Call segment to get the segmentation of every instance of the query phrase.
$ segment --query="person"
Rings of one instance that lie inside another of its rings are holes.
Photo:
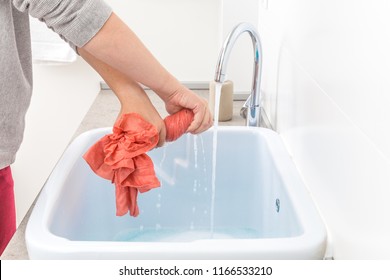
[[[161,65],[126,24],[121,20],[103,0],[0,0],[0,142],[0,256],[16,230],[15,207],[12,175],[10,166],[15,160],[16,154],[22,141],[25,122],[25,115],[30,103],[32,88],[32,69],[29,27],[29,15],[38,18],[70,44],[76,52],[88,62],[103,78],[110,86],[120,101],[121,109],[119,113],[136,112],[158,128],[160,138],[158,146],[164,145],[165,127],[162,119],[139,84],[149,87],[164,101],[167,112],[172,114],[184,108],[192,110],[194,118],[187,131],[196,134],[206,131],[212,124],[212,117],[206,101],[184,86]]]

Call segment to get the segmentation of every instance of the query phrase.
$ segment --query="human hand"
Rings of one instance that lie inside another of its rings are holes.
[[[175,113],[184,108],[186,108],[192,111],[194,115],[194,118],[190,126],[188,127],[187,132],[191,133],[196,134],[200,133],[206,130],[212,126],[212,115],[209,109],[207,101],[192,91],[182,85],[180,88],[166,98],[165,101],[166,110],[171,114]]]

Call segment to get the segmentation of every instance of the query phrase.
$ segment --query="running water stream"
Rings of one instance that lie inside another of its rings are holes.
[[[213,138],[212,161],[212,166],[211,189],[211,198],[210,221],[210,233],[212,239],[214,235],[214,228],[215,204],[216,182],[216,175],[217,153],[218,131],[219,108],[221,91],[222,87],[222,83],[215,83],[215,94],[214,111],[214,115]]]

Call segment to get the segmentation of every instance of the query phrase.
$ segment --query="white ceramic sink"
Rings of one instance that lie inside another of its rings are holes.
[[[212,167],[213,129],[197,136],[185,135],[175,142],[149,152],[154,162],[157,175],[162,183],[161,187],[139,195],[140,215],[136,218],[128,216],[119,217],[115,216],[114,186],[109,182],[96,176],[81,157],[90,146],[105,134],[110,133],[110,128],[93,130],[82,134],[69,146],[44,187],[32,213],[26,229],[26,240],[29,256],[33,259],[323,259],[326,246],[326,230],[313,202],[285,148],[278,134],[268,129],[241,127],[219,127],[218,138],[215,201],[213,222],[215,228],[211,229]]]

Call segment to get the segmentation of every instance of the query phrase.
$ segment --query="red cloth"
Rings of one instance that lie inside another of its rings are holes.
[[[1,256],[6,247],[16,230],[16,216],[15,212],[14,189],[14,184],[10,167],[7,167],[0,170],[0,254]]]
[[[157,145],[159,138],[159,134],[156,128],[151,124],[147,122],[139,115],[135,113],[129,113],[121,116],[114,125],[112,134],[108,134],[102,138],[96,143],[85,153],[83,157],[97,175],[109,180],[116,185],[116,215],[121,216],[129,212],[131,216],[138,216],[139,210],[137,203],[138,192],[142,193],[148,191],[153,188],[159,187],[160,183],[155,174],[153,162],[146,152],[152,149]],[[193,117],[193,113],[186,109],[166,118],[164,121],[167,131],[166,141],[173,141],[180,137],[185,132],[192,121]]]
[[[164,121],[166,128],[166,140],[167,142],[171,142],[176,140],[182,135],[185,133],[192,121],[194,116],[192,111],[185,109],[180,111],[175,114],[168,116],[164,119]]]

